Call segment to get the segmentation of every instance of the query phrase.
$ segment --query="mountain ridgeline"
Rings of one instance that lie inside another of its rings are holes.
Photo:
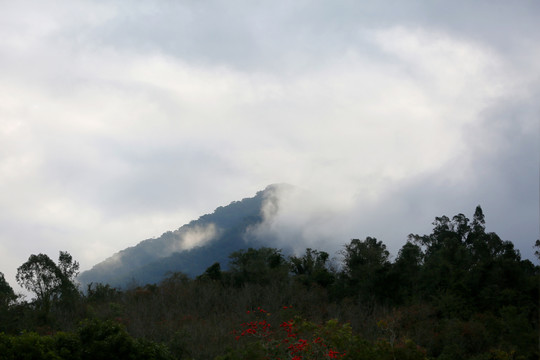
[[[268,237],[262,245],[251,230],[263,222],[263,206],[268,205],[276,209],[278,205],[278,191],[289,189],[290,185],[280,184],[269,186],[264,190],[259,192],[253,197],[233,202],[226,206],[219,207],[211,214],[206,214],[174,231],[167,231],[159,237],[142,241],[137,245],[120,251],[91,269],[80,274],[78,279],[83,286],[92,283],[102,283],[123,288],[129,285],[141,285],[159,282],[172,272],[181,272],[191,276],[198,275],[215,262],[228,264],[228,255],[235,251],[251,246],[265,245],[270,246]]]

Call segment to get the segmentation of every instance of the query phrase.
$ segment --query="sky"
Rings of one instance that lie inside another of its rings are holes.
[[[120,250],[169,231],[231,202],[249,197],[273,183],[290,183],[302,189],[304,195],[284,197],[281,212],[267,228],[280,233],[283,240],[336,252],[352,238],[374,237],[384,242],[395,256],[409,233],[428,234],[434,217],[462,213],[471,218],[477,205],[483,206],[487,229],[514,243],[525,258],[533,259],[532,247],[539,234],[540,92],[540,3],[536,1],[353,1],[149,0],[41,1],[0,1],[0,270],[16,290],[15,271],[32,254],[45,253],[56,260],[60,251],[69,251],[84,271]]]

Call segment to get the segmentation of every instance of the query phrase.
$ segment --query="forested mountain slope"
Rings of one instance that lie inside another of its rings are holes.
[[[83,286],[92,283],[106,283],[113,286],[124,287],[130,284],[137,284],[141,285],[160,282],[170,272],[181,272],[193,276],[202,273],[207,267],[216,262],[227,264],[229,254],[234,251],[251,246],[256,246],[256,238],[248,231],[264,220],[261,211],[264,203],[271,202],[277,207],[277,201],[276,191],[291,187],[285,184],[269,185],[265,190],[259,192],[253,197],[233,202],[227,206],[219,207],[211,214],[206,214],[174,231],[167,231],[157,238],[144,240],[135,246],[124,249],[80,275],[78,279]],[[258,246],[274,246],[270,242]]]
[[[482,209],[478,205],[471,220],[463,214],[435,217],[432,233],[423,235],[411,234],[393,261],[384,242],[373,237],[351,240],[333,257],[324,251],[308,248],[302,253],[287,256],[281,249],[262,246],[244,248],[215,256],[227,256],[227,261],[214,263],[192,278],[176,271],[155,284],[118,289],[106,284],[95,283],[78,292],[75,280],[79,264],[69,253],[61,251],[57,263],[45,254],[32,255],[17,270],[17,283],[36,295],[31,301],[16,294],[0,272],[0,359],[107,359],[114,358],[179,360],[286,359],[396,359],[425,360],[469,359],[482,360],[539,359],[538,335],[540,267],[522,257],[511,241],[501,239],[496,233],[487,231]],[[242,216],[237,216],[221,237],[228,231],[242,234],[252,220],[246,211]],[[201,249],[224,249],[210,240]],[[152,272],[152,262],[132,272]],[[173,258],[166,257],[155,261],[158,267],[165,268],[164,264]],[[231,205],[244,209],[252,199]],[[540,239],[533,244],[540,261]],[[210,215],[228,214],[227,206]],[[262,205],[268,200],[262,192]]]

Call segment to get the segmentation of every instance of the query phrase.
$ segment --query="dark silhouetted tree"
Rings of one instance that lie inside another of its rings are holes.
[[[15,301],[17,297],[14,292],[12,288],[9,284],[5,279],[4,275],[1,271],[0,274],[0,308],[6,308],[10,305]]]
[[[323,251],[313,250],[311,248],[307,248],[305,253],[302,257],[292,256],[289,257],[290,267],[292,273],[299,282],[309,287],[313,284],[316,284],[323,287],[328,287],[334,280],[335,276],[328,268],[329,254]]]
[[[4,274],[0,272],[0,333],[2,332],[9,331],[12,326],[14,322],[14,318],[11,314],[11,309],[13,305],[17,299],[17,297],[12,288],[9,284],[4,278]]]
[[[58,276],[60,277],[60,287],[57,295],[61,296],[56,300],[60,300],[65,305],[72,305],[79,295],[78,288],[76,284],[76,278],[79,273],[79,263],[73,259],[71,255],[68,252],[60,251],[59,257],[57,265],[59,272]]]
[[[35,294],[36,298],[35,302],[43,312],[43,315],[47,318],[53,302],[61,305],[71,304],[78,295],[77,287],[73,282],[78,273],[79,266],[78,262],[74,261],[69,253],[60,251],[60,253],[58,265],[45,254],[31,255],[27,261],[17,269],[16,280],[22,287]]]
[[[20,286],[35,294],[37,304],[44,310],[45,314],[48,314],[51,302],[61,286],[61,278],[59,275],[59,270],[55,263],[45,254],[40,254],[36,255],[31,255],[27,261],[17,269],[16,279]]]
[[[200,280],[206,280],[221,281],[223,273],[222,275],[221,267],[219,262],[217,262],[212,265],[206,269],[204,273],[197,278]]]
[[[413,298],[418,296],[418,282],[423,263],[423,254],[420,246],[407,241],[405,245],[400,249],[396,260],[392,265],[388,282],[386,287],[390,289],[388,296],[398,303],[404,302],[407,298]]]
[[[280,249],[263,247],[258,249],[250,248],[246,250],[241,250],[234,252],[229,256],[230,260],[229,265],[231,275],[235,284],[240,286],[244,283],[255,283],[263,285],[268,284],[274,281],[282,281],[288,276],[288,265]]]
[[[365,240],[353,239],[349,244],[345,245],[345,249],[342,251],[343,261],[343,274],[347,282],[348,288],[347,292],[349,296],[359,295],[366,300],[381,295],[381,288],[380,284],[383,284],[388,272],[390,265],[389,259],[390,255],[384,244],[373,237],[367,237]]]

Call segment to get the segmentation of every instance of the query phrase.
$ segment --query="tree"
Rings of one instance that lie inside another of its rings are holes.
[[[288,267],[284,257],[279,249],[263,247],[258,249],[250,248],[246,250],[241,250],[234,252],[229,256],[230,260],[229,265],[232,277],[236,285],[241,285],[247,282],[265,285],[275,281],[280,281],[287,277],[288,273]]]
[[[6,309],[17,297],[14,292],[12,288],[9,284],[5,279],[4,275],[1,271],[0,274],[0,309]]]
[[[419,273],[418,290],[419,296],[437,298],[437,306],[445,316],[456,316],[465,318],[475,311],[494,311],[505,306],[520,304],[527,308],[531,302],[529,297],[523,296],[524,290],[534,293],[535,285],[531,282],[534,266],[522,260],[519,252],[510,241],[504,241],[495,233],[485,231],[485,218],[481,207],[477,205],[471,224],[463,214],[458,214],[450,220],[447,216],[435,217],[433,233],[426,235],[410,235],[409,240],[423,248],[422,265]]]
[[[60,280],[61,278],[60,293],[61,299],[65,304],[72,301],[78,297],[78,289],[76,283],[76,278],[79,273],[79,263],[73,260],[72,256],[68,252],[60,251],[58,263],[57,265],[59,272]]]
[[[311,248],[307,248],[305,253],[302,257],[290,256],[289,259],[291,272],[295,275],[296,279],[308,287],[314,284],[324,287],[329,286],[334,280],[334,274],[331,273],[328,268],[328,264],[329,254],[323,251],[313,250]]]
[[[358,293],[365,298],[381,295],[382,287],[378,285],[383,284],[390,266],[389,258],[391,253],[386,249],[386,245],[372,237],[367,237],[365,240],[353,239],[349,244],[345,245],[345,249],[342,251],[343,259],[343,274],[348,283],[349,291],[353,293]]]
[[[386,249],[386,245],[376,239],[377,238],[368,237],[362,241],[358,239],[352,239],[350,243],[344,246],[346,250],[342,251],[344,267],[344,272],[351,277],[367,277],[371,273],[389,264],[389,253]]]
[[[22,287],[32,292],[36,295],[36,303],[41,307],[45,314],[48,314],[52,302],[54,301],[71,299],[77,293],[77,289],[74,280],[78,273],[79,263],[74,261],[69,253],[61,251],[58,265],[45,254],[31,255],[27,261],[17,269],[16,280]]]
[[[215,262],[215,263],[206,269],[204,273],[197,277],[197,279],[202,280],[222,281],[222,274],[221,267],[219,262]]]
[[[51,302],[55,294],[58,290],[61,284],[61,280],[58,275],[59,273],[57,266],[46,254],[40,254],[36,255],[32,254],[27,261],[17,269],[16,279],[20,286],[35,294],[37,302],[48,312]]]
[[[6,281],[2,272],[0,272],[0,333],[7,331],[9,331],[11,326],[14,322],[15,318],[12,314],[11,310],[17,298],[17,297],[13,290],[7,281]]]
[[[485,218],[482,209],[480,205],[478,205],[475,210],[475,212],[473,217],[473,221],[471,225],[472,231],[475,233],[483,233],[485,230]]]
[[[452,218],[452,231],[456,233],[458,237],[462,242],[465,241],[471,229],[469,225],[469,220],[464,214],[460,213],[459,213]]]
[[[389,296],[397,302],[401,302],[407,299],[407,298],[417,296],[417,292],[419,276],[423,263],[423,254],[420,246],[407,241],[405,245],[400,249],[396,260],[391,267],[389,281],[387,287],[391,289]]]
[[[75,280],[79,273],[79,264],[76,260],[75,262],[72,257],[68,252],[60,251],[58,265],[58,267],[64,279],[72,283],[75,283]]]

